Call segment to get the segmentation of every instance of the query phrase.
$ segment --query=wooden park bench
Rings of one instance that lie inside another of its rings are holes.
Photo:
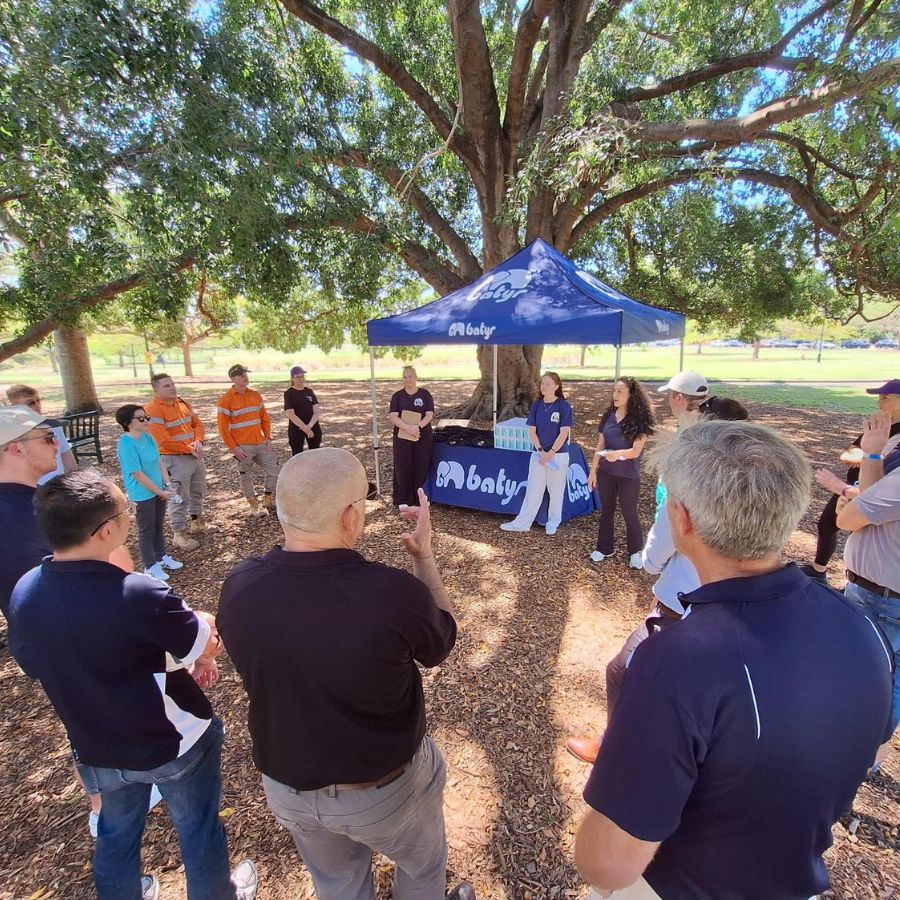
[[[65,433],[75,459],[80,462],[82,456],[94,456],[100,464],[103,460],[100,444],[99,427],[100,410],[93,410],[85,412],[66,415],[62,417]]]

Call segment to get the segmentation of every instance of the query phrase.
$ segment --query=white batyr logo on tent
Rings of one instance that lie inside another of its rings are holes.
[[[469,301],[473,303],[478,300],[492,300],[496,303],[503,303],[525,291],[533,273],[526,269],[511,269],[506,271],[489,274],[472,292],[469,297]]]
[[[663,320],[657,318],[655,322],[658,332],[662,334],[667,334],[670,332],[670,328],[669,323]]]
[[[578,463],[570,463],[567,473],[567,487],[568,497],[570,502],[578,502],[579,500],[589,498],[591,493],[588,487],[587,480],[587,474],[582,466]]]
[[[478,491],[497,495],[501,497],[501,505],[506,506],[514,496],[524,490],[527,482],[507,479],[505,469],[501,468],[495,478],[488,475],[480,475],[476,464],[469,465],[467,473],[459,462],[442,460],[437,464],[435,487],[452,487],[458,490]]]
[[[461,322],[455,322],[450,325],[448,329],[448,337],[473,337],[481,339],[485,341],[489,340],[497,326],[490,326],[482,322],[476,326],[471,323]]]

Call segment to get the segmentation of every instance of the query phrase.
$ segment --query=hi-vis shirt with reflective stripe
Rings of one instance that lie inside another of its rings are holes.
[[[242,395],[233,388],[220,398],[217,413],[218,429],[225,444],[233,451],[238,445],[254,445],[263,443],[270,438],[271,430],[270,419],[261,394],[248,388]]]
[[[180,398],[176,398],[172,404],[157,398],[144,405],[145,412],[149,418],[149,430],[159,446],[160,453],[166,455],[190,454],[190,444],[197,440],[203,441],[205,437],[205,428],[188,403]]]

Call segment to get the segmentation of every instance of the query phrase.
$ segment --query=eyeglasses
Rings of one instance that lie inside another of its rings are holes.
[[[36,408],[41,402],[41,397],[36,397],[25,401],[25,405],[26,405],[32,408]]]
[[[21,442],[37,440],[41,440],[50,445],[57,443],[57,437],[51,432],[45,432],[45,433],[28,437],[21,437],[16,439],[17,442]]]
[[[131,515],[132,511],[131,505],[129,504],[122,510],[114,515],[103,520],[90,534],[91,538],[93,536],[106,524],[113,521],[121,516],[126,514]]]
[[[364,496],[353,501],[349,504],[348,503],[348,508],[352,506],[354,506],[358,503],[362,501],[366,501],[368,498],[368,493]]]
[[[145,416],[133,416],[132,421],[146,422],[149,421],[149,417]]]

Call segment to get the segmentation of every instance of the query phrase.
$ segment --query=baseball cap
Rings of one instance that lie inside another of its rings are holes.
[[[299,365],[291,368],[290,372],[290,376],[292,377],[306,374],[306,370]]]
[[[38,427],[44,427],[48,429],[63,426],[62,420],[48,418],[36,413],[29,407],[22,405],[0,407],[0,445],[6,444],[13,441]]]
[[[896,394],[900,395],[900,379],[893,379],[886,382],[885,384],[878,388],[866,389],[866,393],[879,395],[886,394]]]
[[[231,377],[248,374],[251,371],[244,366],[240,364],[235,364],[228,369],[228,376]]]
[[[677,373],[664,385],[658,388],[657,392],[663,393],[673,391],[690,396],[708,396],[709,392],[708,383],[704,377],[695,372],[687,370]]]

